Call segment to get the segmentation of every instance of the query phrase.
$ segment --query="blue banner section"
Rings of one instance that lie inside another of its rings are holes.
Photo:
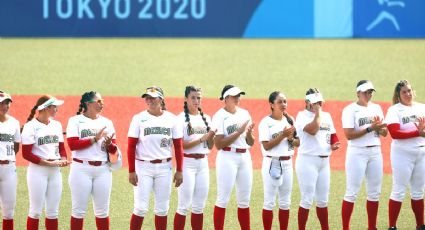
[[[383,37],[397,38],[402,37],[414,38],[419,37],[425,37],[425,1],[423,0],[353,0],[354,8],[353,16],[354,22],[354,37],[374,37],[378,38]]]
[[[401,38],[425,38],[425,0],[264,0],[29,0],[0,0],[0,36],[5,37],[235,37],[258,38],[345,38],[356,37],[373,38],[378,37]]]

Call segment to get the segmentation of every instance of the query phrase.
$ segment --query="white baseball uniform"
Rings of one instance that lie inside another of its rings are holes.
[[[391,146],[391,160],[393,176],[393,185],[390,198],[395,201],[402,202],[405,196],[406,186],[410,186],[412,200],[418,200],[423,199],[425,182],[425,138],[419,136],[405,139],[393,139]],[[390,107],[387,112],[385,120],[385,124],[400,124],[400,131],[406,131],[417,130],[415,123],[417,118],[421,117],[425,117],[425,105],[420,103],[415,103],[411,106],[406,106],[399,103]]]
[[[346,192],[344,198],[344,200],[354,203],[356,199],[362,183],[363,177],[366,177],[366,182],[367,200],[372,201],[379,201],[379,197],[381,192],[381,188],[383,172],[383,162],[382,158],[380,137],[377,132],[370,132],[360,137],[348,141],[347,153],[345,162],[346,176]],[[382,120],[384,117],[381,107],[377,104],[371,102],[366,106],[361,106],[354,102],[343,109],[342,116],[342,122],[343,128],[350,128],[356,131],[363,130],[371,126],[373,119],[377,116]]]
[[[60,167],[54,167],[42,166],[30,161],[27,173],[27,180],[30,202],[29,214],[28,216],[35,219],[39,219],[42,213],[43,207],[45,205],[46,218],[53,219],[57,219],[62,190],[62,177]],[[47,125],[38,121],[37,119],[33,119],[24,125],[22,136],[22,145],[32,145],[31,153],[44,160],[60,160],[61,158],[59,151],[59,143],[64,141],[62,132],[62,126],[60,122],[50,119]]]
[[[336,133],[330,113],[325,112],[321,112],[320,123],[320,127],[318,131],[315,135],[311,135],[304,131],[304,127],[314,119],[315,113],[305,110],[298,113],[295,124],[295,127],[300,140],[300,145],[298,149],[298,154],[295,167],[300,189],[301,197],[300,206],[305,209],[310,209],[315,198],[317,207],[322,208],[327,207],[330,184],[330,172],[329,157],[331,154],[331,135]]]
[[[17,177],[15,161],[16,161],[15,155],[14,144],[21,142],[20,128],[19,121],[12,117],[7,114],[7,120],[4,122],[0,122],[0,161],[5,162],[0,165],[0,203],[3,219],[10,220],[8,219],[13,219],[16,200]]]
[[[184,181],[178,188],[178,204],[177,213],[185,216],[192,205],[192,212],[196,214],[202,214],[208,197],[209,185],[209,169],[207,156],[210,151],[206,141],[205,141],[189,149],[184,149],[184,155],[197,154],[205,154],[204,158],[197,159],[188,157],[184,157],[183,174]],[[192,128],[191,134],[188,133],[188,124],[186,121],[185,114],[183,111],[178,117],[181,123],[184,123],[183,132],[183,141],[189,142],[195,140],[197,140],[207,133],[207,127],[200,114],[195,116],[189,114],[190,123]],[[210,125],[211,119],[208,115],[204,114],[205,119]]]
[[[293,178],[293,167],[291,158],[284,160],[280,160],[280,166],[282,170],[282,174],[279,179],[272,178],[269,171],[271,166],[272,158],[277,158],[285,156],[288,157],[292,157],[294,153],[294,149],[292,145],[289,144],[287,138],[284,138],[278,145],[268,150],[263,149],[265,148],[261,144],[261,150],[263,155],[262,172],[264,195],[264,200],[263,209],[268,210],[273,210],[276,202],[276,195],[278,195],[279,209],[286,210],[290,209]],[[281,120],[276,120],[269,116],[264,117],[259,124],[259,142],[270,141],[280,134],[286,128],[292,127],[284,116]]]
[[[231,151],[226,151],[222,149],[218,151],[216,161],[217,193],[216,207],[226,208],[233,188],[236,182],[236,194],[238,206],[240,208],[248,208],[249,206],[252,184],[252,173],[253,173],[251,156],[249,150],[251,146],[246,143],[246,132],[244,132],[229,146]],[[237,107],[236,112],[232,114],[228,112],[223,108],[217,111],[213,117],[212,122],[212,126],[217,130],[216,135],[222,135],[226,137],[238,130],[246,121],[253,122],[247,110]]]
[[[97,218],[105,218],[109,216],[109,207],[112,182],[112,174],[107,162],[107,150],[104,141],[104,136],[99,141],[85,148],[72,151],[73,162],[70,169],[69,184],[71,190],[72,202],[72,217],[83,219],[85,215],[90,195],[93,199],[94,213]],[[81,140],[93,139],[99,131],[106,126],[104,133],[109,136],[115,133],[115,129],[111,120],[99,115],[96,119],[91,119],[81,114],[69,118],[67,129],[67,138],[77,138]],[[91,164],[95,161],[100,163],[99,167]]]
[[[134,209],[133,213],[143,218],[148,211],[150,194],[153,189],[155,202],[154,213],[158,216],[166,216],[169,209],[169,201],[171,193],[172,177],[172,162],[171,164],[173,139],[178,139],[183,137],[182,125],[174,114],[164,110],[161,116],[153,116],[147,111],[143,111],[133,116],[128,133],[128,137],[133,138],[137,138],[135,168],[138,179],[138,184],[134,188]]]

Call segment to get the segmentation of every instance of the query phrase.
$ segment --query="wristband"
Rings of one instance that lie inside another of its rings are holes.
[[[372,131],[371,127],[367,127],[366,130],[367,133],[373,132]]]

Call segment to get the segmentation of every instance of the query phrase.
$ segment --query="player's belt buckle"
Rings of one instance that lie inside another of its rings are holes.
[[[145,162],[148,162],[153,164],[164,163],[171,161],[172,158],[171,157],[169,158],[163,159],[147,160],[137,159],[137,160]]]
[[[231,147],[225,147],[223,148],[222,149],[222,150],[227,151],[229,151],[237,153],[245,153],[246,151],[246,149],[235,148]]]
[[[291,158],[291,156],[280,156],[279,159],[279,161],[284,161],[292,159]],[[267,155],[268,158],[272,158],[274,157],[270,156]]]
[[[85,163],[85,162],[90,165],[95,166],[101,166],[103,163],[103,161],[84,161],[80,159],[76,158],[73,158],[73,161],[80,163]]]
[[[0,164],[8,164],[12,162],[13,161],[5,160],[0,160]]]
[[[196,159],[200,159],[205,158],[206,154],[200,154],[196,153],[192,154],[188,154],[184,153],[184,157]]]

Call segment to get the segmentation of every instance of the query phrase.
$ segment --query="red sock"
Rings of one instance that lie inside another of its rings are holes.
[[[134,214],[133,213],[130,221],[130,230],[140,230],[142,226],[144,218],[145,217],[141,217]]]
[[[84,219],[82,218],[76,218],[72,216],[71,217],[71,230],[82,230],[83,228],[83,223]]]
[[[342,218],[342,222],[343,230],[349,230],[351,216],[353,211],[354,205],[354,203],[343,200],[341,212]]]
[[[155,226],[156,230],[166,230],[167,228],[167,216],[159,216],[155,215]]]
[[[264,209],[262,211],[262,218],[264,230],[271,230],[272,228],[273,215],[273,211],[272,210],[268,210]]]
[[[46,230],[58,230],[58,219],[53,219],[45,218],[45,224]]]
[[[395,201],[391,199],[389,201],[389,227],[395,227],[396,225],[397,220],[399,215],[402,203],[402,202]]]
[[[39,219],[35,219],[28,216],[27,219],[27,230],[38,230],[39,226]]]
[[[289,209],[287,210],[279,209],[279,216],[280,230],[286,230],[288,229],[289,219]]]
[[[250,211],[249,207],[247,208],[238,208],[238,219],[241,229],[242,230],[250,230]]]
[[[306,228],[306,224],[308,219],[309,209],[305,209],[300,206],[298,210],[298,226],[299,230],[305,230]]]
[[[418,228],[424,225],[424,199],[416,200],[411,199],[411,206],[415,216],[416,222],[416,227]]]
[[[371,201],[367,200],[367,204],[366,205],[367,209],[368,221],[368,228],[369,230],[373,230],[376,229],[377,218],[379,205],[379,201]]]
[[[214,217],[213,215],[214,223],[214,229],[217,230],[222,230],[224,229],[224,225],[225,215],[226,210],[227,209],[216,206],[214,208]]]
[[[176,212],[174,218],[174,230],[184,230],[185,224],[186,216],[180,215],[180,214]]]
[[[96,217],[96,225],[98,230],[109,230],[109,217],[101,218]]]
[[[321,225],[321,229],[324,230],[329,230],[328,217],[328,211],[327,207],[319,208],[321,207],[316,207],[316,213]]]
[[[203,213],[198,214],[192,213],[191,216],[191,224],[192,230],[202,230],[203,228]]]
[[[4,230],[13,230],[14,226],[14,220],[12,219],[3,219],[2,228]]]

